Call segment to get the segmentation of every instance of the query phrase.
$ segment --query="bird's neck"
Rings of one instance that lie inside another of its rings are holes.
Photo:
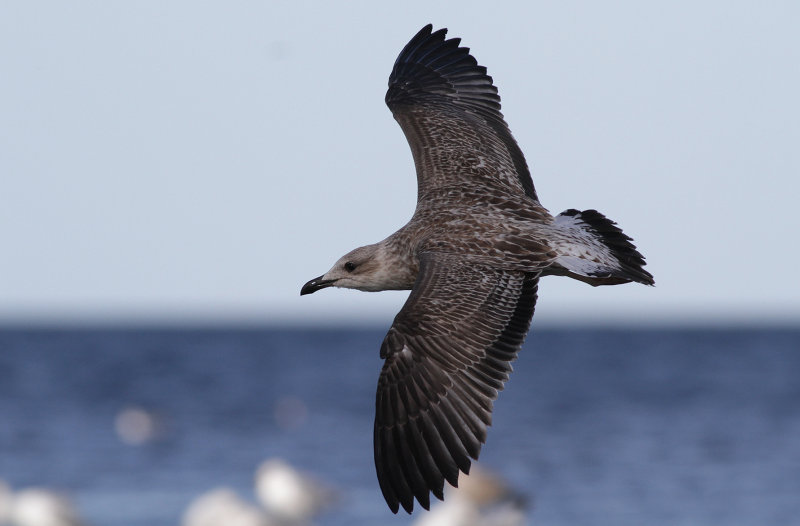
[[[416,257],[406,244],[391,237],[377,244],[376,258],[377,268],[371,276],[375,291],[384,290],[410,290],[413,286],[417,276],[418,268],[418,262]]]

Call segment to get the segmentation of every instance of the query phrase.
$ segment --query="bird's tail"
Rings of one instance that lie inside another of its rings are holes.
[[[653,276],[643,268],[646,264],[643,256],[637,251],[630,239],[614,222],[595,210],[580,211],[571,209],[563,212],[554,218],[554,225],[557,230],[553,246],[558,255],[549,270],[548,274],[565,275],[585,282],[594,286],[636,282],[650,285],[654,284]]]

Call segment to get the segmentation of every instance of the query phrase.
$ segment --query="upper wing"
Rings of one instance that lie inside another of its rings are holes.
[[[374,433],[374,452],[378,478],[384,497],[394,513],[401,504],[410,514],[415,497],[425,509],[429,507],[429,491],[442,500],[444,479],[457,486],[459,470],[468,473],[471,458],[477,459],[489,425],[493,403],[511,371],[510,361],[515,358],[529,328],[534,309],[539,275],[505,271],[475,264],[449,256],[425,254],[422,258],[418,278],[406,303],[395,319],[381,347],[381,355],[385,360],[378,384]]]
[[[485,67],[479,66],[467,48],[459,47],[460,38],[445,40],[446,28],[433,32],[429,23],[403,49],[395,62],[385,100],[406,135],[414,157],[418,179],[419,199],[423,199],[426,190],[450,184],[502,186],[511,191],[522,192],[534,200],[538,200],[527,164],[500,111],[500,98]]]

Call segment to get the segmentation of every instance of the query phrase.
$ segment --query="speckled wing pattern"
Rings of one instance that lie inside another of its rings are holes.
[[[393,67],[385,100],[406,135],[414,157],[418,179],[418,199],[424,200],[428,190],[455,184],[482,185],[489,189],[501,187],[504,191],[522,192],[534,201],[538,200],[524,156],[510,132],[501,112],[500,98],[485,67],[479,65],[467,48],[459,47],[460,38],[445,39],[446,28],[432,32],[432,25],[427,25],[415,35],[400,53]]]
[[[419,274],[408,300],[396,317],[381,347],[381,355],[385,360],[378,384],[374,432],[375,460],[380,487],[391,510],[397,512],[401,504],[410,514],[415,497],[424,508],[429,508],[430,492],[442,500],[444,481],[457,486],[459,471],[469,472],[471,459],[477,459],[490,422],[493,403],[511,371],[510,362],[515,359],[529,328],[535,305],[539,274],[504,271],[445,254],[427,253],[421,256]]]

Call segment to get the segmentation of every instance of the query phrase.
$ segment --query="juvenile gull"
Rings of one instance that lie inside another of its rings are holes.
[[[491,421],[493,403],[506,380],[531,323],[540,276],[566,275],[596,286],[636,282],[650,285],[654,283],[641,254],[616,224],[595,210],[568,210],[554,217],[539,202],[527,164],[500,111],[500,99],[491,78],[456,38],[445,40],[446,28],[434,32],[428,24],[405,46],[394,64],[385,100],[409,141],[417,172],[418,198],[414,216],[405,226],[381,242],[355,249],[341,258],[327,273],[304,284],[301,296],[331,286],[371,291],[412,289],[381,345],[380,356],[385,360],[378,383],[374,432],[374,457],[381,490],[390,509],[396,513],[401,505],[410,514],[415,499],[428,510],[431,492],[442,500],[444,480],[457,487],[459,471],[469,473],[471,459],[477,459]]]

